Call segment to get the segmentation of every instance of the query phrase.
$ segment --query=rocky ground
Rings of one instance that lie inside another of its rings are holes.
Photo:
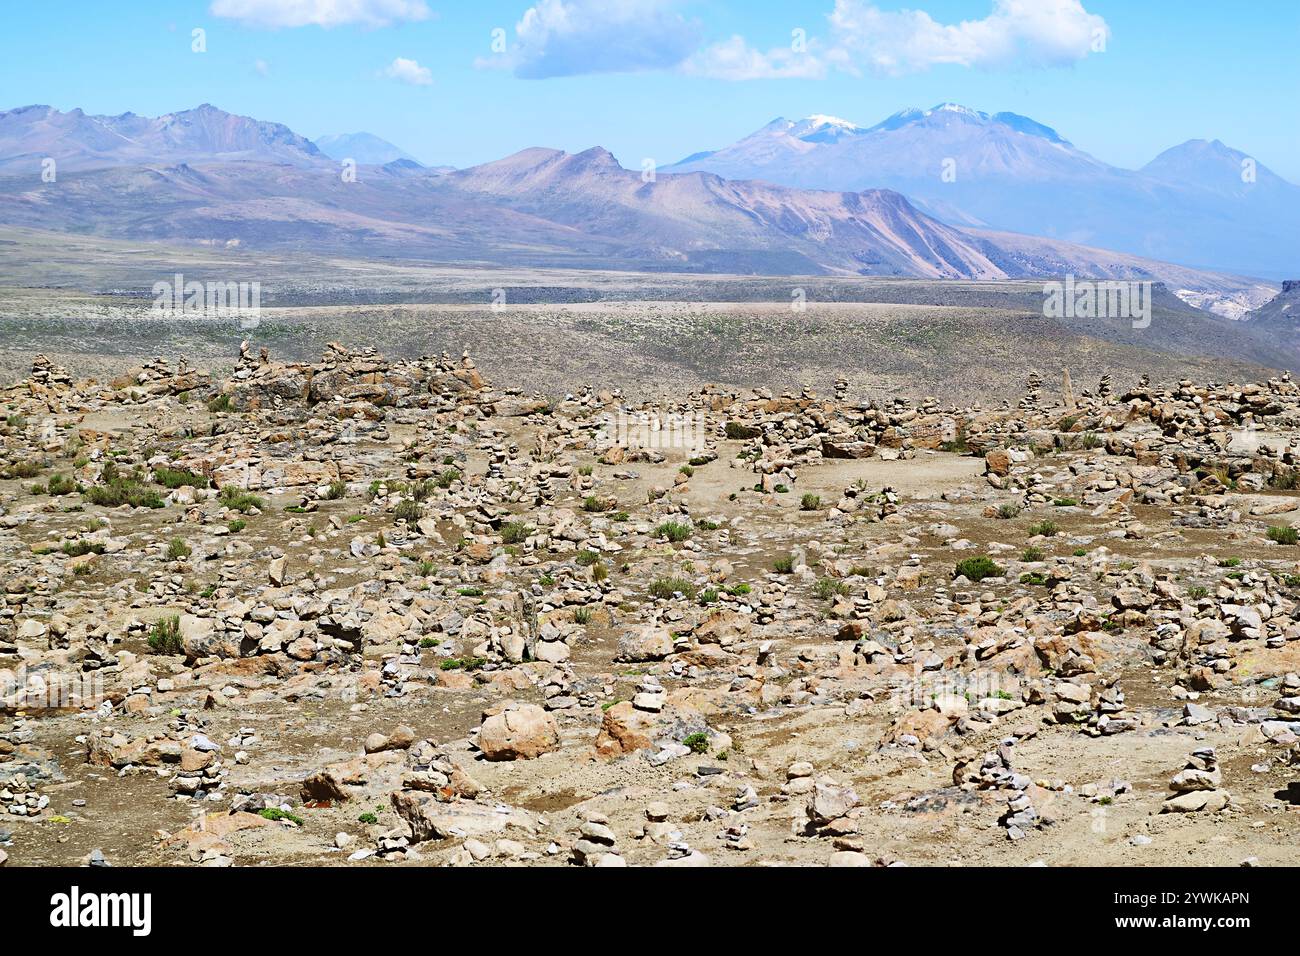
[[[652,404],[598,382],[559,399],[488,381],[469,356],[394,360],[334,344],[319,359],[289,362],[247,347],[227,374],[154,359],[111,381],[82,380],[40,355],[26,378],[3,392],[0,471],[0,865],[103,864],[571,865],[1296,864],[1300,798],[1300,514],[1300,388],[1286,375],[1251,384],[1029,379],[1013,402],[978,405],[862,393],[845,380],[819,392],[698,387]]]

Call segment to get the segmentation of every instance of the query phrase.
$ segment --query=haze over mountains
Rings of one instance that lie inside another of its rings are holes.
[[[331,159],[340,161],[351,159],[360,164],[373,165],[382,165],[399,160],[404,160],[422,165],[416,158],[395,145],[372,134],[364,132],[328,135],[317,138],[314,142],[318,149]]]
[[[692,160],[726,167],[728,178],[708,172],[660,172],[650,182],[599,147],[576,154],[536,148],[465,170],[425,169],[392,145],[363,133],[311,142],[282,125],[235,116],[208,105],[154,119],[136,116],[102,117],[32,106],[0,114],[0,223],[130,239],[321,251],[455,261],[752,274],[824,274],[986,279],[1063,275],[1152,278],[1203,297],[1208,305],[1231,297],[1245,311],[1272,297],[1276,287],[1215,270],[1193,269],[1067,241],[980,227],[991,217],[927,199],[921,209],[897,190],[875,188],[867,166],[855,170],[849,189],[783,185],[739,176],[744,161],[791,171],[790,176],[828,176],[833,168],[818,158],[851,147],[879,157],[883,180],[910,168],[885,150],[881,136],[916,136],[928,130],[935,113],[904,112],[868,130],[826,117],[771,124],[742,145]],[[992,212],[1034,189],[1018,176],[1035,169],[1047,194],[1085,165],[1101,178],[1114,175],[1043,126],[1009,114],[974,117],[954,109],[937,111],[945,142],[965,142],[957,173],[966,195]],[[1243,200],[1229,191],[1214,192],[1224,157],[1213,149],[1204,157],[1165,154],[1157,162],[1160,175],[1173,176],[1188,163],[1207,178],[1198,188],[1228,204]],[[341,152],[368,165],[354,183],[344,181],[335,156]],[[57,182],[41,181],[41,160],[48,155],[58,162]]]
[[[671,172],[705,170],[730,178],[761,179],[801,188],[846,190],[888,188],[904,193],[926,212],[952,223],[1042,235],[1188,265],[1279,278],[1290,276],[1300,267],[1300,242],[1294,225],[1300,218],[1300,187],[1284,181],[1256,159],[1216,141],[1193,140],[1171,148],[1136,172],[1111,166],[1076,148],[1056,131],[1029,118],[1010,113],[986,114],[951,103],[928,110],[906,109],[868,128],[832,117],[816,116],[797,122],[780,118],[724,149],[695,154],[667,168]]]

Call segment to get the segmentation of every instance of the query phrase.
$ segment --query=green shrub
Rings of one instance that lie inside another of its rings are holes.
[[[266,807],[259,811],[259,815],[264,818],[271,821],[276,822],[287,820],[298,826],[303,826],[304,822],[302,818],[292,813],[273,807]]]
[[[675,543],[685,540],[691,536],[694,528],[689,524],[673,521],[666,521],[658,526],[655,530],[655,535]]]
[[[821,501],[820,496],[812,493],[806,493],[801,497],[800,506],[801,511],[817,511],[821,506]]]
[[[742,440],[759,437],[761,434],[761,430],[755,427],[744,425],[738,422],[728,421],[725,427],[725,434],[728,439],[735,440]]]
[[[247,521],[241,518],[230,521],[227,526],[229,531],[236,534],[242,532],[247,526]]]
[[[339,500],[343,498],[346,492],[347,484],[342,479],[330,482],[324,496],[326,500]]]
[[[1273,526],[1268,529],[1267,534],[1268,539],[1276,543],[1284,545],[1297,545],[1298,535],[1296,528],[1289,526]]]
[[[48,494],[52,496],[64,496],[77,491],[78,487],[77,483],[74,479],[65,477],[60,474],[55,474],[48,479],[47,488]]]
[[[166,556],[169,561],[175,561],[190,557],[192,551],[191,547],[183,540],[179,538],[172,538],[167,547]]]
[[[253,510],[263,511],[265,507],[265,501],[259,497],[244,490],[231,485],[227,485],[221,488],[220,500],[228,509],[238,511],[246,514]]]
[[[1055,507],[1069,507],[1076,506],[1078,503],[1076,499],[1069,497],[1056,498],[1053,503]]]
[[[1294,490],[1300,482],[1300,474],[1295,471],[1284,472],[1276,471],[1268,477],[1267,483],[1270,487],[1282,490]]]
[[[591,513],[601,513],[613,510],[617,506],[607,499],[603,499],[595,495],[590,495],[585,498],[583,505],[584,511]]]
[[[417,501],[410,499],[403,499],[396,507],[393,512],[395,521],[405,521],[409,524],[414,524],[419,521],[423,513],[423,508]]]
[[[783,555],[774,560],[774,569],[777,573],[784,574],[789,574],[793,572],[795,564],[795,559],[793,555]]]
[[[676,593],[680,593],[689,600],[693,600],[697,597],[698,589],[693,583],[686,579],[679,577],[661,577],[654,580],[650,585],[648,590],[651,597],[662,599],[671,599]]]
[[[61,547],[62,553],[70,557],[78,557],[92,553],[101,555],[105,553],[105,544],[98,542],[90,542],[82,540],[76,541],[65,541]]]
[[[1009,520],[1018,516],[1021,511],[1021,506],[1013,503],[1007,503],[1000,506],[997,510],[996,514],[999,519]]]
[[[126,474],[122,473],[114,461],[109,460],[105,465],[101,473],[101,483],[86,490],[83,495],[91,504],[108,507],[119,507],[125,504],[138,508],[160,509],[166,504],[158,493],[145,485],[143,475],[137,471]]]
[[[503,542],[508,545],[524,543],[532,532],[532,528],[523,522],[517,521],[511,521],[502,525],[500,531]]]
[[[586,567],[594,565],[599,561],[600,557],[599,553],[591,550],[584,550],[577,552],[575,557],[575,561],[578,565]]]
[[[1049,520],[1045,520],[1037,524],[1031,526],[1028,530],[1031,536],[1037,536],[1054,537],[1059,531],[1059,526],[1053,521]]]
[[[210,400],[207,404],[208,411],[212,413],[222,413],[230,411],[231,407],[231,398],[229,394],[223,393]]]
[[[702,754],[708,751],[708,735],[702,732],[696,732],[689,735],[683,739],[682,744],[697,754]]]
[[[43,462],[32,460],[23,460],[9,465],[3,472],[3,477],[10,479],[25,479],[35,477],[45,466]]]
[[[417,502],[422,502],[431,496],[435,489],[441,487],[449,487],[450,481],[445,486],[440,484],[441,478],[412,482],[406,490],[410,497]],[[454,481],[460,477],[461,473],[457,472]]]
[[[462,475],[460,471],[454,468],[449,468],[440,473],[433,481],[436,486],[444,490],[450,488],[452,484],[461,479]]]
[[[1038,562],[1043,560],[1045,556],[1045,552],[1040,548],[1031,546],[1025,549],[1021,557],[1022,561],[1028,563]]]
[[[179,617],[173,616],[158,620],[152,626],[147,638],[148,645],[152,652],[159,655],[174,655],[183,653],[183,647],[179,630]]]
[[[178,469],[167,467],[159,467],[154,470],[154,481],[159,484],[169,489],[175,489],[184,486],[206,489],[209,485],[209,481],[206,477],[185,469]]]
[[[843,581],[824,577],[817,581],[814,587],[814,593],[823,600],[829,600],[836,596],[848,595],[850,589]]]
[[[961,560],[956,564],[954,577],[963,576],[974,583],[989,577],[997,577],[1004,574],[1004,569],[987,556],[976,556]]]

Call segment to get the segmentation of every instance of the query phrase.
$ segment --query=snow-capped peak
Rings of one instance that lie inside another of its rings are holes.
[[[818,127],[825,127],[830,126],[853,129],[858,128],[856,124],[838,117],[822,114],[812,114],[804,119],[802,122],[811,126]]]
[[[838,117],[822,114],[813,114],[791,125],[787,131],[788,135],[810,142],[831,142],[864,132],[863,128],[851,122]]]
[[[956,103],[946,102],[926,111],[923,115],[927,116],[937,113],[953,113],[974,118],[988,119],[987,114],[969,108]]]

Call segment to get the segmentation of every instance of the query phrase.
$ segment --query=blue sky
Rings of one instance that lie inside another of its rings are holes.
[[[1102,160],[1132,168],[1188,138],[1219,138],[1294,182],[1300,182],[1300,57],[1300,5],[1291,0],[1255,0],[1249,5],[1190,0],[916,0],[909,7],[884,0],[484,0],[451,4],[430,0],[49,0],[41,4],[6,4],[0,44],[0,109],[36,103],[89,112],[159,114],[208,102],[230,111],[282,122],[306,136],[365,130],[390,140],[427,162],[467,166],[539,144],[573,151],[602,144],[632,168],[648,157],[667,164],[697,150],[726,145],[776,117],[828,113],[868,125],[904,107],[956,102],[986,111],[1015,111],[1045,123]],[[206,53],[192,52],[193,29],[206,30]],[[792,49],[795,29],[807,39],[799,51]]]

